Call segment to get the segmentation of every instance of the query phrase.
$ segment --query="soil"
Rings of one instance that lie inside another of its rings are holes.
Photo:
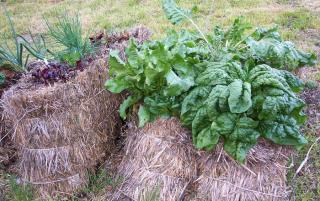
[[[313,80],[317,83],[317,87],[312,89],[306,87],[300,95],[300,97],[304,100],[307,105],[304,111],[308,118],[307,122],[303,130],[307,130],[319,136],[320,136],[320,80]],[[304,81],[308,81],[310,79],[312,80],[312,77],[317,74],[319,74],[320,76],[320,69],[318,68],[303,68],[299,70],[299,72],[300,78],[304,80]]]
[[[300,95],[300,97],[304,100],[307,105],[304,112],[308,116],[308,120],[305,126],[302,130],[310,132],[315,135],[320,136],[320,70],[319,66],[317,67],[305,67],[298,70],[296,74],[305,82],[311,80],[317,83],[317,87],[311,89],[306,87]],[[319,60],[320,56],[320,39],[319,30],[313,29],[302,31],[298,34],[298,37],[305,40],[298,42],[299,46],[305,49],[312,49],[316,54]],[[304,42],[309,40],[309,43]]]

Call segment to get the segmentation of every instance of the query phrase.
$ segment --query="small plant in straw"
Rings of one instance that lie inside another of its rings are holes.
[[[59,16],[56,23],[52,23],[47,19],[45,18],[46,23],[49,31],[49,34],[57,44],[62,45],[64,49],[56,53],[50,52],[53,56],[61,61],[66,62],[72,66],[75,66],[76,62],[80,60],[93,51],[93,47],[91,45],[89,38],[83,36],[83,31],[82,26],[79,15],[78,13],[75,17],[69,15],[67,12],[64,12],[62,16]]]

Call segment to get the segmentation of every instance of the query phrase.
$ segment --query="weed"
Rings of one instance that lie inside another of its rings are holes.
[[[157,185],[150,190],[145,193],[146,194],[140,197],[142,197],[141,200],[144,201],[158,201],[160,197],[160,187],[161,186]]]
[[[320,179],[320,157],[319,159],[320,151],[320,145],[316,144],[310,153],[308,162],[298,175],[293,181],[292,179],[296,169],[292,169],[288,172],[287,176],[289,184],[291,184],[293,191],[291,198],[298,201],[317,200],[320,196],[320,183],[318,182]],[[297,163],[298,167],[303,160],[307,153],[310,146],[306,146],[301,152],[294,160]],[[310,145],[315,141],[315,137],[309,136]]]
[[[7,194],[7,198],[8,200],[17,201],[30,201],[34,200],[33,193],[33,191],[30,185],[22,185],[17,182],[18,181],[16,177],[13,175],[8,175],[9,185],[10,192]]]
[[[303,30],[316,28],[320,26],[320,23],[318,17],[309,11],[305,9],[298,9],[300,10],[285,12],[279,16],[278,22],[279,24],[292,30]]]
[[[89,175],[89,183],[85,189],[84,188],[84,192],[88,193],[91,192],[95,193],[99,192],[104,189],[109,187],[113,189],[119,185],[122,181],[123,180],[121,177],[115,178],[108,174],[106,170],[102,169],[99,170],[94,174]]]

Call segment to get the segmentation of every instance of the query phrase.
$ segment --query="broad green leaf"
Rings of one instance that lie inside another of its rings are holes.
[[[194,85],[194,81],[190,78],[189,77],[185,78],[182,78],[172,71],[168,71],[170,72],[166,75],[166,78],[168,86],[165,91],[168,96],[175,96],[179,95],[183,92],[187,91],[188,89]]]
[[[246,155],[251,148],[257,143],[257,140],[260,135],[260,133],[256,131],[258,124],[259,123],[250,118],[246,117],[242,117],[239,119],[237,119],[233,130],[230,134],[226,133],[223,136],[225,140],[224,144],[224,148],[226,152],[238,161],[242,163],[244,162]]]
[[[202,105],[203,101],[206,99],[210,92],[210,87],[203,87],[199,86],[201,87],[197,87],[190,91],[186,97],[184,99],[181,104],[181,113],[180,118],[183,124],[186,125],[191,125],[192,122],[195,117],[197,112]]]
[[[110,51],[109,64],[109,73],[112,77],[114,73],[120,74],[126,72],[127,72],[124,61],[119,57],[119,51],[117,50],[112,50]]]
[[[125,80],[118,79],[114,78],[116,79],[110,79],[106,81],[105,86],[107,89],[113,93],[120,93],[124,90],[130,87],[130,83],[129,83]]]
[[[133,39],[130,39],[129,42],[128,46],[125,51],[126,51],[126,55],[128,55],[128,63],[130,66],[137,67],[139,66],[139,54],[138,47],[136,43]]]
[[[250,144],[239,142],[229,140],[225,140],[227,141],[224,141],[224,150],[232,157],[239,162],[243,164],[245,161],[246,156],[249,151],[254,145],[255,144]]]
[[[213,86],[218,85],[223,85],[228,84],[231,80],[230,74],[229,76],[225,69],[224,70],[226,64],[221,64],[215,63],[217,64],[209,64],[208,68],[202,73],[200,74],[196,80],[196,83],[200,85],[209,85]]]
[[[196,145],[195,143],[196,148],[201,149],[212,150],[218,142],[219,140],[219,136],[217,132],[212,132],[210,126],[208,127],[203,129],[197,136]]]
[[[292,97],[286,94],[287,93],[282,93],[284,94],[273,96],[268,96],[264,97],[263,103],[261,108],[261,112],[259,114],[259,119],[269,119],[269,120],[277,118],[278,115],[285,114],[289,114],[287,115],[293,114],[297,119],[301,118],[299,113],[303,108],[305,105],[303,101],[297,98]]]
[[[279,72],[285,79],[287,83],[290,87],[293,92],[298,92],[302,91],[302,90],[304,86],[304,85],[303,81],[298,78],[298,77],[291,73],[287,71],[281,70]]]
[[[228,87],[230,94],[228,100],[229,105],[231,113],[243,113],[247,111],[252,105],[251,94],[251,87],[250,83],[244,82],[240,80],[235,80],[235,81],[231,83]]]
[[[220,114],[219,115],[219,116],[212,122],[211,127],[212,130],[217,132],[222,135],[229,135],[234,129],[235,128],[238,116],[237,114],[233,114],[228,112]]]
[[[130,96],[126,98],[120,106],[119,113],[120,113],[120,117],[124,120],[125,120],[127,116],[126,114],[126,110],[130,107],[132,106],[139,101],[140,98],[136,96]]]
[[[148,121],[149,123],[150,118],[150,114],[149,111],[143,106],[141,104],[138,112],[139,122],[139,126],[140,128],[144,126]]]
[[[206,107],[207,111],[207,112],[210,117],[211,118],[218,115],[220,111],[224,109],[226,104],[227,104],[227,99],[229,94],[229,90],[227,86],[221,85],[216,85],[211,91],[208,97],[204,102],[204,106]]]

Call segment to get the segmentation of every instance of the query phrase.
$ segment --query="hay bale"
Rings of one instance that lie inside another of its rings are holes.
[[[120,125],[120,121],[117,110],[122,100],[122,96],[111,94],[103,88],[107,73],[107,65],[105,60],[101,59],[96,61],[73,79],[65,83],[56,83],[50,86],[40,85],[36,85],[29,79],[32,79],[29,74],[22,78],[19,83],[15,85],[3,94],[2,103],[5,120],[12,125],[14,131],[12,137],[14,142],[19,150],[19,162],[18,167],[22,181],[33,184],[41,195],[49,195],[53,197],[62,192],[66,193],[71,192],[83,186],[86,182],[86,175],[87,171],[94,167],[97,162],[102,159],[106,151],[112,149],[113,140],[117,130]]]
[[[182,127],[179,121],[175,117],[168,120],[160,119],[152,123],[147,124],[144,129],[137,129],[134,123],[129,123],[130,127],[125,135],[127,136],[124,149],[124,156],[118,170],[118,177],[123,179],[123,183],[117,191],[112,194],[107,192],[107,200],[126,200],[125,198],[136,200],[150,200],[151,198],[155,200],[212,200],[240,201],[263,200],[286,200],[289,192],[286,182],[286,175],[288,156],[293,153],[291,149],[277,146],[262,140],[250,152],[247,157],[247,161],[245,165],[239,165],[223,151],[221,143],[211,152],[201,151],[195,150],[190,138],[190,132]]]
[[[286,183],[286,167],[288,160],[288,156],[293,152],[289,149],[274,145],[265,141],[260,141],[250,152],[247,157],[246,165],[240,165],[230,158],[223,150],[221,144],[211,153],[203,152],[200,161],[200,175],[197,181],[198,185],[197,192],[197,200],[212,200],[231,201],[276,200],[282,201],[288,199],[289,192]]]
[[[130,198],[134,200],[148,200],[152,199],[157,200],[175,201],[183,197],[189,183],[196,178],[197,171],[197,167],[195,151],[191,143],[190,135],[188,131],[184,129],[176,118],[172,118],[168,120],[160,119],[152,123],[148,123],[143,129],[137,129],[133,124],[127,132],[127,136],[125,144],[125,154],[118,171],[119,176],[124,182],[114,195],[106,200],[117,200],[126,198]]]

